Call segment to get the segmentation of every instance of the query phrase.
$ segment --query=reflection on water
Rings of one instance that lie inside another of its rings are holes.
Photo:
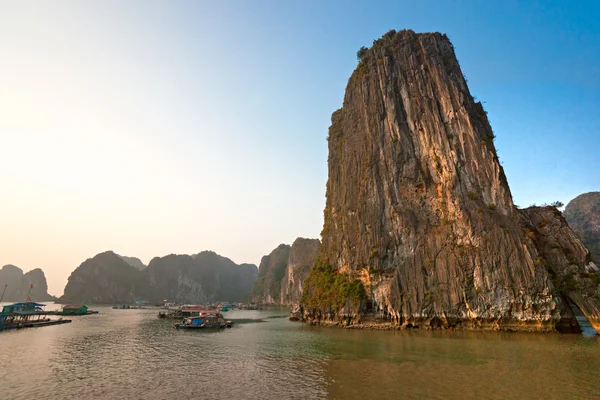
[[[155,310],[115,310],[100,307],[101,314],[74,318],[71,324],[0,333],[0,366],[1,398],[20,399],[42,398],[81,399],[191,399],[195,398],[312,399],[460,398],[467,399],[541,398],[548,399],[577,398],[598,398],[600,391],[600,345],[597,338],[578,335],[538,334],[507,334],[415,331],[381,332],[316,328],[288,321],[275,311],[229,311],[225,316],[238,322],[234,328],[220,331],[180,331],[171,328],[173,321],[157,319]]]

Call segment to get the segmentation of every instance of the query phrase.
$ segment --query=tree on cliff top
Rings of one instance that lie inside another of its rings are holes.
[[[357,52],[357,60],[360,62],[366,54],[368,50],[369,49],[364,46],[362,46]]]

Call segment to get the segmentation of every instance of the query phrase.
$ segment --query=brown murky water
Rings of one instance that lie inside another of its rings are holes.
[[[115,310],[100,307],[101,314],[74,318],[71,324],[0,333],[0,399],[232,399],[518,399],[600,399],[600,343],[597,337],[577,335],[438,332],[415,331],[381,332],[317,328],[287,321],[284,311],[230,311],[226,317],[238,321],[234,328],[216,332],[204,331],[189,332],[172,329],[172,321],[156,319],[157,310]]]

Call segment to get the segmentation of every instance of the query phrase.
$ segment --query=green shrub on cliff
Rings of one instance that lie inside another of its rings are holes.
[[[335,309],[339,309],[345,306],[348,300],[355,306],[359,305],[361,300],[367,297],[363,284],[359,279],[351,279],[348,275],[338,272],[330,265],[317,261],[311,270],[305,283],[301,303],[305,308],[322,310],[330,308]]]

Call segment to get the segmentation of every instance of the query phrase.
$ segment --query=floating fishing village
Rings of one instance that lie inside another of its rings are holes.
[[[167,319],[180,321],[171,325],[176,329],[218,329],[231,328],[235,322],[226,319],[222,313],[233,309],[244,310],[261,310],[258,306],[239,303],[220,303],[207,305],[193,304],[178,304],[166,301],[161,304],[151,304],[143,299],[130,304],[115,305],[111,309],[120,310],[161,309],[156,316],[160,319]],[[0,314],[0,331],[58,325],[73,322],[62,317],[73,317],[100,314],[95,310],[89,310],[88,306],[81,304],[63,304],[59,310],[45,310],[46,304],[31,301],[29,294],[27,301],[4,305]],[[0,296],[0,305],[3,300]],[[56,316],[61,318],[50,318]]]

